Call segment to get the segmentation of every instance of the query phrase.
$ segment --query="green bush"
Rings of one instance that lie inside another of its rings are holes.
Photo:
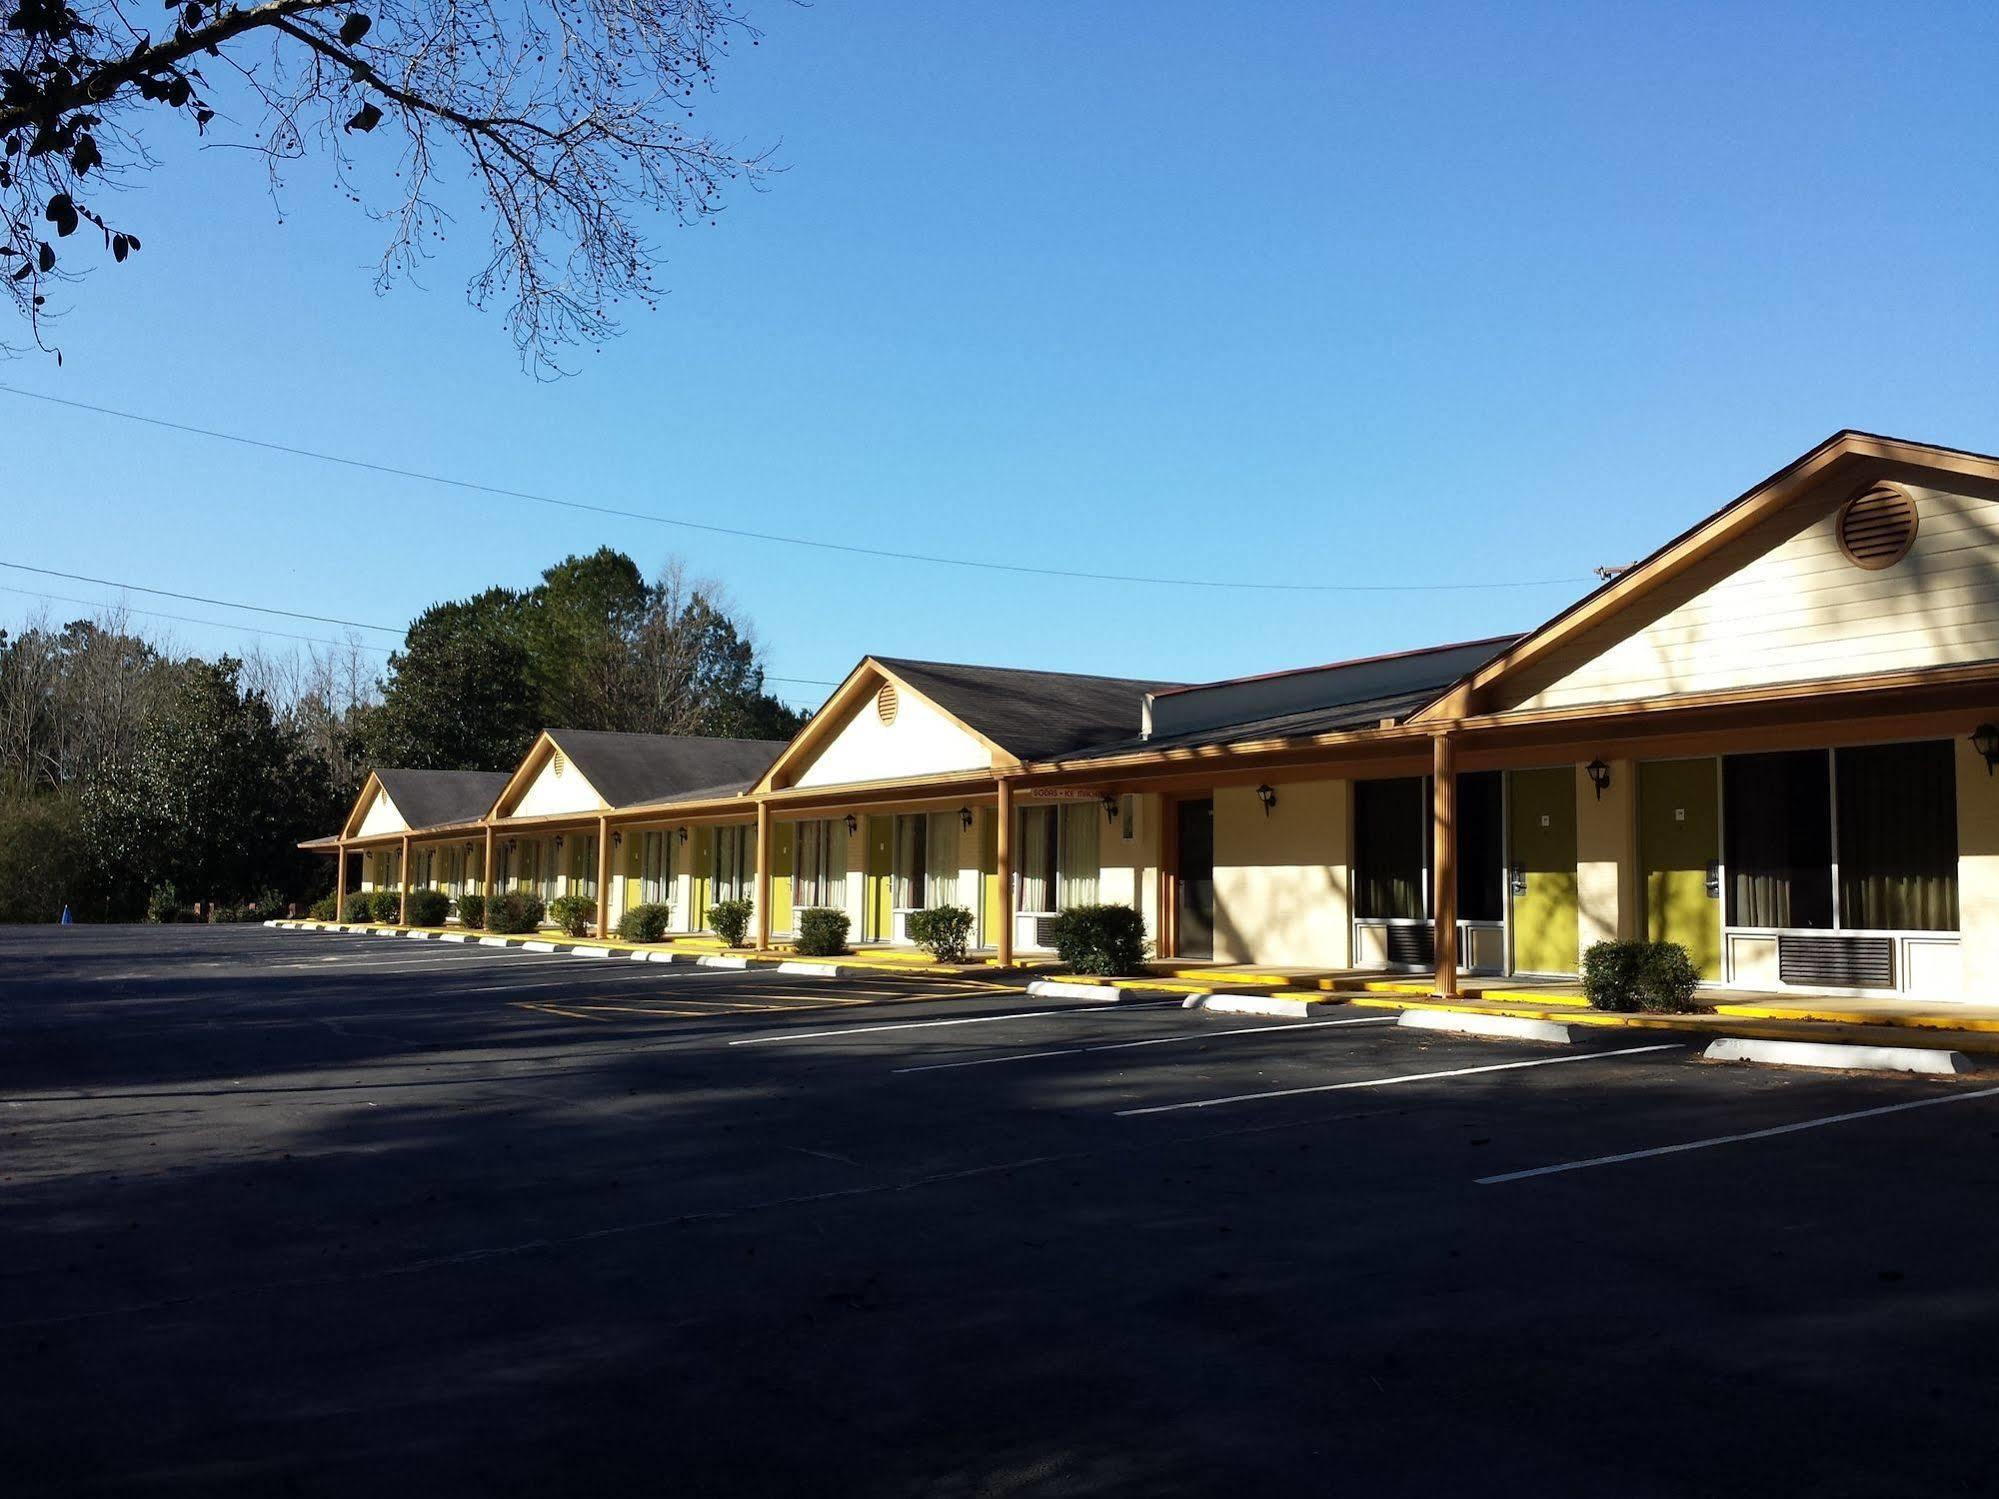
[[[910,913],[907,922],[908,935],[917,946],[929,952],[941,963],[962,963],[967,958],[974,921],[973,912],[961,906],[943,905]]]
[[[710,928],[730,947],[743,947],[753,916],[753,905],[749,899],[736,899],[716,903],[709,908],[708,917]]]
[[[539,930],[545,913],[543,902],[537,895],[523,891],[510,891],[491,897],[485,904],[485,929],[500,934],[530,934]]]
[[[45,793],[34,795],[0,795],[0,923],[56,922],[66,904],[73,907],[74,919],[82,920],[86,908],[109,916],[109,891],[103,899],[85,901],[84,886],[87,878],[106,880],[107,872],[89,867],[77,797],[68,793]]]
[[[172,923],[187,920],[187,914],[180,904],[175,887],[169,883],[154,889],[149,896],[147,906],[147,921],[154,923]]]
[[[411,891],[407,905],[408,921],[411,926],[427,928],[442,927],[447,921],[450,905],[449,897],[443,892],[433,889]]]
[[[625,941],[639,943],[656,943],[662,941],[670,924],[671,908],[667,903],[640,903],[630,907],[622,913],[617,930],[618,936]]]
[[[486,901],[483,894],[466,893],[459,896],[457,902],[457,910],[458,918],[462,926],[468,929],[476,929],[484,927]]]
[[[347,896],[343,920],[350,924],[364,924],[370,920],[371,904],[370,896],[365,893],[357,893]]]
[[[805,908],[796,914],[796,952],[809,956],[827,956],[843,954],[849,950],[847,945],[851,920],[844,911],[827,908]]]
[[[257,924],[283,915],[284,903],[279,893],[273,890],[267,890],[255,900],[234,905],[213,907],[210,921],[220,924]]]
[[[1700,977],[1686,949],[1675,942],[1596,942],[1582,955],[1581,978],[1585,997],[1592,1008],[1618,1012],[1689,1013],[1704,1009],[1695,998]]]
[[[1101,976],[1128,976],[1143,973],[1148,947],[1142,913],[1130,906],[1117,903],[1077,906],[1061,913],[1054,923],[1054,944],[1063,965],[1074,973]]]
[[[567,935],[574,939],[593,935],[597,912],[597,904],[594,898],[581,895],[565,895],[555,899],[550,905],[549,914],[554,924]]]
[[[338,920],[338,909],[335,896],[329,894],[312,903],[308,912],[310,918],[317,921],[332,922]]]
[[[381,925],[399,924],[402,908],[401,892],[395,890],[379,889],[369,893],[369,915],[373,923]]]

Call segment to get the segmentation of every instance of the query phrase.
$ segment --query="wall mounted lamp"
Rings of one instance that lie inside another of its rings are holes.
[[[683,845],[688,841],[689,835],[689,830],[684,826],[680,826],[677,831],[678,841]]]
[[[623,840],[623,834],[622,830],[614,830],[611,835],[611,844],[614,849],[621,848]]]
[[[972,827],[974,822],[974,812],[967,806],[960,809],[959,814],[962,828],[969,831]]]
[[[1999,728],[1988,722],[1979,724],[1970,735],[1970,742],[1987,764],[1988,776],[1993,775],[1995,763],[1999,763]]]
[[[1119,812],[1119,799],[1113,794],[1105,793],[1099,801],[1104,811],[1108,822],[1113,824],[1118,820]]]
[[[1266,783],[1258,786],[1255,793],[1262,806],[1265,816],[1269,817],[1272,813],[1277,802],[1277,795],[1273,787]]]
[[[557,834],[553,841],[553,847],[556,852],[560,852],[563,849],[565,840],[563,835]]]
[[[1611,783],[1611,768],[1599,758],[1593,758],[1585,768],[1587,774],[1595,790],[1596,799],[1600,801],[1603,794]]]
[[[857,832],[858,824],[856,816],[850,813],[845,816],[844,821],[846,831],[850,837]]]

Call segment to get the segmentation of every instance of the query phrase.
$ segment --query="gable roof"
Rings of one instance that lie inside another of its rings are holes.
[[[1757,531],[1798,501],[1834,490],[1854,493],[1885,478],[1928,482],[1941,478],[1974,484],[1983,492],[1999,497],[1999,457],[1848,429],[1836,433],[1551,618],[1412,717],[1417,722],[1460,718],[1488,710],[1504,683],[1526,677],[1560,651],[1599,631],[1617,638],[1613,621]]]
[[[1139,729],[1145,695],[1183,685],[1159,681],[920,661],[903,658],[870,658],[901,682],[1019,761],[1050,760],[1132,736]]]
[[[412,831],[476,821],[484,815],[509,779],[508,772],[384,769],[374,772],[383,789]]]
[[[686,798],[693,791],[709,797],[740,793],[753,785],[783,749],[784,741],[755,740],[562,729],[546,730],[545,738],[561,751],[605,801],[614,808]]]

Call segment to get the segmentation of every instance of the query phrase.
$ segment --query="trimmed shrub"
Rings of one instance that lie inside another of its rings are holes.
[[[370,919],[371,907],[370,896],[365,893],[355,893],[347,897],[343,918],[347,924],[366,924]]]
[[[1640,965],[1638,1000],[1642,1009],[1656,1013],[1695,1013],[1709,1008],[1697,1002],[1696,995],[1700,978],[1689,954],[1681,944],[1667,942],[1647,943]]]
[[[796,918],[796,952],[808,956],[830,956],[846,953],[851,920],[844,911],[827,908],[806,908],[798,912]]]
[[[1596,942],[1582,955],[1581,980],[1586,999],[1592,1008],[1618,1012],[1691,1013],[1705,1008],[1695,1001],[1699,975],[1686,949],[1675,942]]]
[[[153,890],[148,898],[147,909],[147,921],[154,923],[172,923],[184,920],[186,916],[180,904],[175,887],[171,884],[165,884]]]
[[[540,897],[526,891],[510,891],[494,896],[485,903],[485,930],[503,934],[530,934],[539,930],[546,911]]]
[[[753,917],[753,904],[748,898],[717,902],[708,909],[709,927],[730,947],[743,946]]]
[[[624,941],[639,943],[656,943],[662,941],[670,923],[671,909],[668,903],[640,903],[630,907],[622,913],[617,929],[617,935]]]
[[[962,963],[967,958],[974,921],[973,912],[961,906],[945,905],[924,910],[911,912],[907,922],[908,934],[917,946],[929,952],[941,963]]]
[[[592,935],[597,914],[597,904],[594,898],[581,895],[565,895],[555,899],[549,906],[549,915],[554,924],[567,935],[575,939]]]
[[[402,908],[401,892],[395,890],[379,889],[369,893],[369,908],[370,918],[375,924],[390,925],[399,924]]]
[[[332,922],[338,920],[338,910],[335,897],[330,894],[312,903],[308,912],[310,919],[317,921]]]
[[[215,907],[211,913],[210,922],[221,924],[255,924],[275,918],[283,913],[284,903],[278,892],[267,890],[255,900],[234,905]]]
[[[450,905],[449,897],[442,891],[431,889],[411,891],[408,900],[408,920],[410,925],[424,928],[441,927],[446,923]]]
[[[1074,973],[1098,976],[1128,976],[1143,973],[1148,947],[1142,913],[1127,904],[1098,904],[1075,907],[1061,913],[1054,923],[1054,945],[1064,966]]]
[[[469,929],[482,928],[484,924],[486,901],[484,895],[468,893],[459,895],[457,902],[457,915],[462,926]]]

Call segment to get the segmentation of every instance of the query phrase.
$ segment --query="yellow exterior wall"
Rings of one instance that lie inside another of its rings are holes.
[[[1098,818],[1099,854],[1099,899],[1105,903],[1132,905],[1142,913],[1148,938],[1156,943],[1159,931],[1158,882],[1161,799],[1156,795],[1136,796],[1134,837],[1128,842],[1122,836],[1122,811],[1117,823]]]
[[[1277,804],[1267,817],[1253,787],[1227,787],[1215,791],[1215,956],[1220,961],[1345,968],[1351,961],[1351,783],[1338,780],[1277,784]]]
[[[1999,777],[1989,776],[1985,762],[1971,746],[1966,736],[1956,739],[1956,772],[1961,963],[1962,972],[1959,984],[1964,999],[1979,1003],[1999,1003]],[[1989,721],[1999,721],[1999,710],[1986,716]]]

